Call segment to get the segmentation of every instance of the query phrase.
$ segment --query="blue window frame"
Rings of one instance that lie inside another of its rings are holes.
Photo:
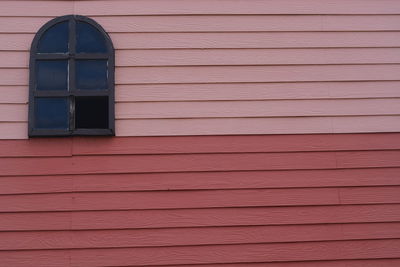
[[[68,15],[53,19],[44,25],[37,33],[33,40],[30,53],[29,110],[29,123],[28,132],[29,136],[59,136],[82,135],[114,135],[115,131],[114,106],[114,70],[115,66],[114,51],[111,39],[101,26],[91,19],[87,17],[76,15]]]

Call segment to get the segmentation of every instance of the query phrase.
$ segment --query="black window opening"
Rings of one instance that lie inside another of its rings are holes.
[[[30,67],[29,122],[28,131],[29,136],[59,136],[82,135],[114,135],[115,124],[114,117],[114,49],[110,38],[100,25],[90,18],[76,15],[69,15],[56,18],[45,24],[37,33],[32,43],[30,54]]]

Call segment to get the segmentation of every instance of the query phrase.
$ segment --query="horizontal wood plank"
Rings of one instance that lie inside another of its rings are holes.
[[[164,66],[223,65],[261,65],[328,64],[369,64],[400,63],[400,49],[396,48],[340,48],[320,49],[322,48],[292,49],[194,49],[170,50],[117,50],[116,57],[116,66]],[[10,64],[17,65],[16,60],[19,60],[19,67],[26,67],[25,60],[20,60],[18,56],[1,64]],[[10,55],[5,55],[6,59]]]
[[[0,11],[0,16],[53,16],[61,16],[67,14],[73,14],[74,10],[73,1],[45,1],[47,0],[31,1],[27,0],[23,1],[17,1],[7,0],[2,2],[2,8]]]
[[[399,115],[400,109],[400,98],[396,99],[390,99],[324,100],[302,100],[268,101],[224,101],[202,102],[176,102],[118,103],[115,106],[116,110],[115,119],[144,119],[149,118],[153,119],[168,118],[233,118],[237,117],[241,118],[252,117],[302,117],[329,116],[382,115]],[[28,106],[24,104],[0,104],[0,121],[7,121],[24,122],[28,120]]]
[[[399,267],[400,259],[368,259],[366,260],[345,260],[323,261],[313,261],[291,262],[285,262],[277,263],[279,262],[269,263],[264,262],[262,263],[243,263],[245,264],[237,263],[208,264],[207,267],[249,267],[247,266],[256,267],[341,267],[345,266],[354,267],[374,267],[378,266],[395,267]],[[194,265],[188,265],[191,267],[203,267],[203,265],[192,264]]]
[[[139,266],[152,265],[175,264],[241,262],[267,262],[317,260],[349,259],[372,258],[394,258],[399,256],[399,252],[397,248],[400,244],[400,239],[386,240],[344,241],[297,243],[275,244],[262,244],[206,246],[158,248],[131,248],[109,249],[73,250],[67,251],[71,261],[71,266],[98,266],[101,264],[105,264],[109,266],[129,266],[133,264]],[[44,251],[0,252],[0,256],[5,259],[4,263],[8,266],[24,266],[33,258],[40,258],[43,266],[63,266],[59,264],[59,257],[66,251]]]
[[[133,136],[132,132],[136,136],[152,136],[175,135],[218,135],[241,134],[291,134],[328,133],[391,132],[400,132],[400,116],[349,116],[347,117],[314,117],[304,118],[300,117],[284,118],[242,118],[184,119],[155,119],[147,120],[143,119],[129,120],[116,120],[117,136]]]
[[[389,150],[400,149],[400,133],[381,133],[379,134],[356,134],[290,135],[236,136],[199,136],[193,137],[189,136],[171,137],[121,137],[112,139],[101,137],[93,137],[89,138],[81,137],[74,137],[72,145],[73,155],[141,154],[162,154],[201,153],[230,153],[259,152],[278,152],[323,151],[358,150]]]
[[[28,86],[0,86],[0,103],[3,104],[28,104]]]
[[[150,84],[144,85],[116,85],[116,97],[118,102],[175,101],[195,101],[230,100],[265,100],[288,99],[336,99],[359,98],[383,98],[400,97],[400,92],[398,88],[400,85],[399,81],[360,81],[356,82],[314,82],[284,83],[258,83],[216,84],[164,84],[154,85]],[[0,103],[7,104],[7,103],[24,104],[28,103],[28,90],[27,86],[0,86]]]
[[[254,15],[250,16],[236,15],[202,15],[198,16],[194,15],[186,16],[182,15],[176,16],[156,16],[105,16],[93,17],[106,31],[111,33],[122,32],[200,32],[243,31],[391,31],[400,30],[399,24],[400,20],[400,16],[396,15],[342,15],[338,16],[332,15],[325,15],[321,16],[317,15]],[[41,26],[51,19],[50,17],[0,17],[0,33],[34,33],[38,31]]]
[[[0,231],[65,230],[115,229],[156,228],[197,227],[217,226],[286,225],[339,223],[400,222],[400,204],[387,204],[385,205],[350,205],[328,206],[284,207],[242,208],[185,209],[169,210],[144,210],[122,211],[96,211],[62,212],[10,213],[0,213]]]
[[[110,35],[117,49],[138,49],[189,48],[307,48],[330,47],[400,47],[400,32],[286,32],[263,32],[255,33],[247,32],[242,33],[115,33]],[[4,50],[10,49],[7,44],[15,46],[15,43],[22,43],[17,47],[24,50],[28,48],[22,44],[23,40],[30,39],[28,34],[16,34],[12,35],[2,34],[0,40],[4,39],[11,39],[3,44]]]
[[[186,49],[176,50],[172,49],[154,50],[116,50],[116,66],[169,66],[222,65],[284,65],[307,64],[377,64],[400,63],[400,48],[338,48],[292,49],[287,49]],[[0,68],[28,68],[29,54],[24,51],[0,51],[0,57],[4,59],[0,63]]]
[[[221,2],[213,0],[209,0],[200,2],[193,0],[186,1],[172,0],[167,2],[160,0],[138,0],[134,6],[125,0],[118,0],[115,4],[111,4],[105,1],[76,1],[75,5],[69,1],[3,1],[0,16],[54,16],[74,13],[85,15],[152,15],[217,14],[327,14],[400,14],[400,7],[396,1],[392,0],[377,1],[377,0],[367,2],[360,0],[343,1],[343,0],[331,2],[324,4],[316,0],[310,1],[303,0],[293,3],[289,0],[271,0],[267,2],[259,0],[252,0],[250,5],[248,1],[227,1]],[[96,6],[95,10],[92,6]]]
[[[347,100],[297,100],[275,101],[230,101],[196,102],[176,102],[116,103],[116,119],[156,118],[210,118],[215,117],[220,118],[225,117],[229,118],[236,117],[280,117],[337,116],[372,115],[398,115],[400,111],[400,99],[369,99]],[[2,109],[13,111],[13,116],[8,118],[17,121],[26,121],[26,107],[19,105],[0,105],[0,113]],[[7,117],[0,116],[0,119],[7,119]]]
[[[353,65],[295,66],[236,66],[172,67],[129,67],[116,69],[116,84],[176,83],[206,83],[229,82],[286,82],[309,81],[339,81],[376,80],[380,81],[389,80],[398,80],[400,71],[400,64],[396,65]],[[19,85],[25,85],[28,83],[23,81],[26,77],[26,71],[22,70],[7,71],[2,76],[4,85],[12,84]]]
[[[80,14],[87,15],[126,15],[189,14],[396,14],[400,13],[400,6],[395,0],[372,1],[352,0],[349,1],[341,0],[328,3],[322,3],[317,0],[307,1],[303,0],[295,2],[288,0],[270,0],[266,2],[261,0],[255,0],[249,1],[245,0],[235,1],[225,1],[221,2],[213,0],[207,0],[199,2],[195,0],[182,1],[174,0],[166,2],[161,0],[143,0],[137,1],[136,5],[131,5],[128,1],[120,0],[113,4],[103,1],[88,2],[82,1],[77,1],[75,5],[75,11]],[[96,6],[95,10],[92,5]]]
[[[221,190],[204,191],[156,192],[131,192],[87,193],[70,193],[0,196],[0,212],[54,211],[87,210],[99,210],[156,209],[171,209],[229,207],[272,206],[313,205],[336,205],[340,203],[338,195],[338,189],[334,188],[322,188],[318,189],[268,189],[246,190],[231,190],[227,191]],[[400,203],[399,199],[392,195],[395,193],[399,194],[400,190],[387,190],[378,188],[372,189],[367,189],[363,190],[359,189],[356,196],[352,196],[351,191],[345,191],[341,193],[348,197],[345,201],[351,204],[360,204],[357,198],[369,193],[373,193],[376,191],[378,203],[385,203],[385,197],[382,193],[388,193],[386,198],[389,203],[396,201]],[[368,199],[368,203],[374,203],[374,194]]]
[[[240,32],[212,33],[208,33],[114,33],[110,34],[112,40],[116,49],[156,49],[181,48],[185,49],[192,48],[310,48],[333,47],[400,47],[400,32],[256,32]],[[2,33],[0,35],[1,51],[29,51],[34,34],[12,34]]]
[[[116,85],[116,98],[118,102],[145,101],[201,101],[224,100],[244,100],[295,99],[363,98],[384,97],[400,97],[400,92],[398,89],[400,85],[399,81],[360,81],[356,82],[307,82],[285,83],[271,83],[203,84],[166,84]],[[22,95],[19,99],[24,99]]]
[[[400,151],[395,151],[373,151],[351,152],[330,152],[264,153],[220,154],[163,155],[147,155],[143,156],[133,155],[93,156],[83,156],[48,158],[3,158],[0,162],[1,176],[14,175],[83,174],[110,173],[133,173],[166,172],[209,171],[267,170],[313,169],[320,169],[374,167],[400,167]]]
[[[175,190],[233,189],[291,188],[337,187],[358,186],[400,186],[400,179],[398,178],[399,168],[377,168],[375,169],[347,169],[323,170],[266,171],[212,172],[170,173],[144,174],[112,174],[39,176],[11,177],[0,177],[0,194],[18,194],[41,193],[72,192],[137,191]]]
[[[143,156],[137,155],[88,156],[63,157],[51,158],[5,158],[0,161],[1,176],[12,175],[31,175],[54,174],[85,174],[96,173],[165,172],[194,171],[252,170],[297,169],[329,169],[336,168],[335,152],[311,152],[307,153],[260,153],[226,154],[203,154],[181,155],[147,155]],[[397,160],[390,158],[400,153],[398,150],[390,154],[384,154],[388,152],[366,152],[369,157],[372,166],[381,164],[381,167],[396,165]],[[374,163],[372,160],[373,154],[382,154],[388,158],[388,162],[380,162]],[[343,153],[343,162],[348,167],[357,167],[357,164],[353,164],[345,162],[346,153]],[[365,165],[368,160],[364,154],[359,154],[364,158],[360,164]],[[25,165],[22,169],[17,166]]]
[[[400,223],[368,223],[366,224],[343,224],[309,225],[265,226],[231,227],[222,228],[216,227],[169,229],[148,229],[126,230],[60,231],[30,232],[0,232],[0,250],[47,249],[104,248],[132,247],[179,246],[225,244],[266,243],[299,242],[337,240],[400,238]]]
[[[400,71],[400,64],[390,64],[386,65],[326,65],[318,66],[314,65],[288,66],[206,66],[174,67],[124,67],[116,68],[116,84],[178,83],[192,83],[251,82],[286,82],[309,81],[372,81],[399,80],[398,74]],[[1,85],[28,85],[28,70],[24,69],[1,69],[0,73]]]
[[[346,116],[344,117],[312,117],[304,118],[300,117],[284,118],[221,118],[203,119],[199,118],[193,119],[182,119],[120,120],[116,120],[116,132],[117,136],[133,136],[132,132],[136,136],[161,136],[168,135],[172,136],[193,135],[206,135],[259,134],[304,134],[327,133],[366,133],[389,132],[400,132],[400,116]],[[27,139],[27,122],[0,122],[0,135],[2,139]]]
[[[60,142],[60,140],[48,138],[47,139],[41,138],[43,139],[19,140],[0,140],[0,157],[25,157],[56,156],[72,156],[72,139],[66,138]]]
[[[28,123],[26,122],[0,122],[0,138],[9,140],[12,139],[27,139],[28,137]]]
[[[119,192],[97,193],[69,193],[0,196],[0,212],[56,211],[108,210],[151,209],[176,209],[199,208],[230,207],[254,207],[320,205],[359,204],[381,204],[400,203],[400,187],[393,187],[324,188],[302,189],[266,189],[244,190],[228,190],[161,192]]]

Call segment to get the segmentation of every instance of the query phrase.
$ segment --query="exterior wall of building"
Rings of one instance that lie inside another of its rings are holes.
[[[292,1],[272,0],[268,1],[162,0],[126,1],[1,1],[0,17],[0,139],[27,139],[27,111],[28,51],[35,32],[46,22],[56,16],[68,14],[87,15],[99,22],[110,34],[116,48],[116,135],[121,136],[184,135],[326,133],[400,132],[399,50],[400,42],[400,3],[394,0],[344,0],[327,1],[306,0]]]
[[[400,254],[400,134],[385,134],[285,135],[233,136],[91,138],[44,139],[24,140],[4,140],[0,142],[0,266],[83,266],[196,266],[203,263],[212,266],[238,266],[232,263],[243,263],[239,266],[287,266],[398,266]]]
[[[184,266],[353,267],[400,267],[400,2],[396,0],[135,0],[84,1],[16,0],[0,2],[0,140],[0,202],[0,267]],[[29,49],[34,34],[44,23],[55,17],[68,14],[86,15],[96,20],[109,32],[116,49],[116,137],[27,138],[28,65]]]

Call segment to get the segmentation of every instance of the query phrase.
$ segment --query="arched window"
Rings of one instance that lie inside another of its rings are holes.
[[[114,135],[114,49],[110,38],[100,25],[90,18],[76,15],[69,15],[56,18],[45,24],[37,33],[32,43],[30,55],[29,131],[29,136],[59,136],[82,135]]]

